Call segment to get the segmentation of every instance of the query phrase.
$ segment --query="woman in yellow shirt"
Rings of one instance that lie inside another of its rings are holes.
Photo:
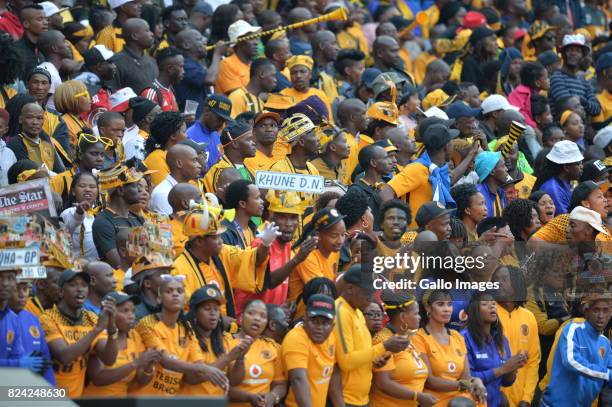
[[[182,382],[192,383],[205,378],[222,388],[228,388],[228,379],[218,368],[201,363],[203,356],[199,350],[198,344],[183,312],[185,300],[184,276],[166,274],[161,276],[163,282],[159,289],[159,300],[161,304],[161,312],[157,314],[152,314],[140,320],[136,330],[142,338],[147,349],[163,350],[161,359],[155,366],[152,381],[145,387],[135,392],[139,394],[170,397],[179,393]]]
[[[115,363],[111,366],[106,366],[96,357],[92,357],[88,364],[87,375],[91,380],[84,390],[84,397],[127,397],[129,387],[146,385],[153,378],[154,366],[161,358],[161,351],[154,349],[146,350],[142,339],[138,333],[132,329],[136,321],[135,306],[140,302],[138,297],[132,296],[117,292],[112,292],[109,296],[115,299],[116,307],[116,323],[118,330],[118,354]],[[101,339],[101,343],[107,339]]]
[[[486,207],[484,196],[477,190],[475,185],[470,183],[465,183],[456,186],[451,189],[451,194],[457,205],[457,216],[463,223],[467,231],[468,241],[471,242],[478,240],[478,235],[476,231],[476,227],[478,223],[487,217],[487,205]]]
[[[370,399],[371,405],[379,407],[390,407],[399,405],[412,406],[432,406],[438,399],[431,394],[423,392],[428,375],[428,370],[427,366],[412,343],[403,351],[392,354],[387,363],[382,367],[374,368],[374,376]],[[396,291],[384,290],[381,296],[386,312],[390,319],[388,325],[373,338],[373,344],[381,343],[396,334],[411,337],[415,333],[419,326],[420,319],[418,303],[414,297],[406,293]]]
[[[210,284],[200,288],[193,293],[190,300],[190,309],[188,318],[197,340],[205,363],[222,370],[228,374],[230,386],[236,386],[243,380],[245,371],[244,366],[244,356],[254,339],[246,337],[230,350],[230,344],[233,340],[230,334],[225,332],[221,312],[221,307],[226,301],[217,286]],[[200,383],[194,383],[184,384],[181,390],[181,394],[191,396],[199,396],[203,395],[225,397],[226,389],[217,386],[208,380]]]
[[[153,186],[157,186],[162,181],[166,178],[170,171],[169,167],[166,161],[166,153],[169,148],[187,138],[186,133],[186,125],[182,113],[176,112],[162,112],[155,117],[150,127],[150,135],[145,142],[145,149],[146,157],[144,163],[148,169],[158,171],[151,176]]]
[[[236,335],[232,343],[233,346],[250,337],[253,341],[244,358],[244,378],[241,384],[231,388],[229,394],[230,406],[235,407],[257,406],[255,405],[270,407],[279,403],[285,396],[287,392],[287,385],[281,357],[280,346],[273,340],[262,335],[267,325],[268,318],[266,304],[257,298],[246,303],[240,318],[241,329]]]
[[[463,337],[459,332],[445,327],[451,320],[453,303],[450,293],[444,290],[434,290],[423,293],[423,302],[427,317],[423,326],[417,333],[413,340],[414,345],[427,366],[429,373],[425,386],[437,400],[434,407],[445,407],[452,398],[460,396],[466,397],[486,403],[486,390],[481,380],[477,378],[472,378],[467,357],[467,349]]]
[[[62,117],[68,129],[68,135],[72,148],[76,146],[79,133],[85,131],[90,132],[88,124],[80,117],[83,113],[88,113],[91,109],[91,98],[87,89],[83,82],[75,80],[70,80],[57,86],[54,97],[55,107],[58,112],[62,113]]]

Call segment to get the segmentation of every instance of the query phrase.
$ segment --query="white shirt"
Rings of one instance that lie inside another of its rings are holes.
[[[52,63],[48,62],[44,62],[37,67],[43,68],[48,71],[51,77],[51,84],[49,92],[51,94],[55,94],[55,88],[62,83],[61,77],[58,70]],[[50,97],[47,103],[47,107],[55,109],[54,97]]]
[[[130,160],[133,156],[142,161],[145,157],[145,141],[139,134],[139,130],[138,126],[134,125],[133,126],[125,130],[122,140],[124,148],[125,160]]]
[[[173,212],[172,208],[168,201],[168,197],[169,193],[173,186],[177,185],[178,183],[169,173],[166,178],[159,184],[155,187],[151,195],[150,203],[149,205],[152,210],[160,214],[170,216]]]
[[[76,207],[71,207],[63,211],[60,216],[62,218],[65,227],[71,236],[72,246],[72,254],[77,257],[81,257],[83,255],[90,261],[96,261],[100,259],[94,243],[92,233],[92,227],[95,217],[87,214],[78,214],[76,211]],[[81,233],[83,230],[83,248],[84,254],[81,253]]]
[[[7,147],[6,143],[0,139],[0,187],[7,186],[8,184],[8,171],[11,166],[17,161],[16,157],[14,153],[11,149]]]

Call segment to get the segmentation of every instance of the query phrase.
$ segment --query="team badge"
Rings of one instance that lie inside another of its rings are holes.
[[[600,347],[599,349],[599,353],[602,359],[604,358],[606,351],[607,350],[603,347]]]
[[[272,355],[270,351],[268,350],[263,350],[261,353],[262,358],[268,360],[272,358]]]
[[[457,367],[455,363],[453,362],[449,362],[448,365],[448,372],[453,373],[456,371]]]
[[[520,328],[521,332],[523,336],[528,336],[529,334],[529,329],[528,325],[524,324],[522,324]]]
[[[29,332],[32,337],[34,338],[38,338],[40,337],[40,333],[37,327],[35,326],[30,326],[29,328]]]
[[[326,378],[330,376],[332,372],[332,367],[328,365],[329,366],[325,366],[322,373],[324,378]]]
[[[13,343],[14,339],[14,335],[15,335],[14,331],[8,329],[6,337],[7,345],[11,345]]]
[[[217,297],[217,290],[216,292],[213,288],[209,288],[206,290],[206,294],[211,297]]]
[[[249,370],[249,374],[252,378],[256,378],[260,376],[263,372],[263,370],[259,365],[255,364],[251,366]]]

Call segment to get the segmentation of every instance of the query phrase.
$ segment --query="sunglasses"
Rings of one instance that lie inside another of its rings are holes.
[[[184,275],[175,275],[167,274],[163,274],[160,276],[163,281],[167,283],[169,282],[176,281],[176,282],[183,283],[186,278],[186,276]]]
[[[80,132],[79,135],[79,140],[78,138],[79,143],[83,140],[84,140],[89,143],[93,144],[98,142],[102,143],[105,147],[112,147],[114,144],[112,140],[110,138],[98,136],[88,133],[84,132]]]
[[[77,99],[80,97],[85,97],[89,99],[90,99],[90,95],[88,91],[84,91],[79,93],[78,93],[73,96],[76,100]]]

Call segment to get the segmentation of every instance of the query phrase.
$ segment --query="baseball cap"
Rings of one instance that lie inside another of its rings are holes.
[[[481,40],[487,37],[496,35],[495,31],[494,31],[487,27],[479,27],[475,29],[474,29],[471,34],[469,38],[469,42],[472,46],[476,44]]]
[[[582,182],[576,186],[572,192],[570,203],[570,208],[580,206],[583,200],[587,200],[590,194],[595,190],[599,189],[603,183],[598,183],[591,180],[587,180]]]
[[[212,16],[213,12],[211,5],[204,1],[198,1],[191,11],[192,13],[196,12],[201,13],[207,16]]]
[[[107,61],[115,55],[113,51],[109,50],[106,46],[102,45],[96,45],[84,52],[83,56],[86,66],[91,67],[103,62]]]
[[[612,126],[608,126],[598,131],[593,140],[593,144],[594,144],[604,149],[612,142]]]
[[[183,140],[178,144],[186,145],[191,147],[195,150],[197,154],[202,154],[206,153],[206,149],[207,143],[202,143],[196,142],[191,139],[188,138]]]
[[[596,72],[600,72],[609,68],[612,67],[612,52],[606,52],[597,59],[596,64]]]
[[[50,17],[56,14],[64,11],[69,9],[68,7],[64,7],[60,9],[57,5],[50,1],[45,1],[38,4],[43,8],[43,10],[45,17]]]
[[[612,168],[612,167],[608,167],[600,160],[596,159],[592,159],[583,163],[583,171],[580,180],[581,181],[595,180],[604,175],[608,173]]]
[[[392,125],[396,125],[396,126],[400,124],[398,117],[399,117],[399,112],[396,104],[389,102],[374,102],[369,108],[366,113],[369,118],[386,122]]]
[[[493,112],[501,110],[505,111],[508,110],[514,110],[518,111],[520,109],[511,105],[504,96],[497,94],[493,94],[484,99],[481,105],[482,111],[483,114],[487,114]]]
[[[431,106],[430,108],[423,112],[426,118],[436,118],[448,121],[449,119],[448,115],[443,110],[436,106]],[[454,124],[454,120],[453,118],[453,122]]]
[[[118,90],[110,96],[111,111],[120,112],[124,112],[129,109],[129,100],[137,96],[133,90],[129,86]]]
[[[335,303],[332,297],[326,295],[320,294],[315,294],[310,297],[306,305],[306,312],[309,317],[313,317],[320,316],[333,320],[335,316]]]
[[[361,84],[365,86],[370,89],[372,89],[374,80],[383,72],[376,68],[368,68],[363,71],[361,78]]]
[[[567,46],[577,45],[588,49],[588,46],[586,46],[586,41],[584,35],[580,34],[570,34],[564,36],[562,44],[562,48],[569,47]]]
[[[556,52],[552,51],[546,51],[537,56],[537,61],[539,62],[546,67],[553,65],[555,63],[560,61],[560,59]]]
[[[584,158],[578,147],[576,143],[569,140],[563,140],[558,142],[553,146],[551,150],[546,156],[547,159],[557,164],[568,164],[578,162],[583,160]]]
[[[254,124],[256,125],[261,121],[267,118],[270,118],[274,120],[277,124],[281,122],[281,119],[279,114],[275,112],[269,111],[264,110],[257,114],[254,120]]]
[[[189,303],[189,308],[192,310],[196,308],[201,303],[213,300],[218,302],[220,304],[225,304],[226,300],[223,296],[218,287],[212,284],[208,284],[203,286],[197,290],[191,295]]]
[[[139,124],[158,104],[146,98],[141,96],[137,96],[129,100],[128,105],[131,110],[132,108],[132,118],[134,123]]]
[[[209,94],[205,100],[204,103],[208,108],[218,116],[224,120],[228,121],[232,119],[230,114],[231,112],[232,104],[230,100],[225,95],[217,94]]]
[[[426,226],[430,221],[446,214],[452,213],[455,209],[446,209],[445,206],[438,202],[431,201],[423,204],[418,210],[416,215],[415,220],[418,226],[422,228]]]
[[[77,277],[82,277],[89,285],[90,281],[90,275],[84,272],[78,272],[74,270],[70,269],[65,269],[62,273],[59,278],[58,283],[59,286],[62,287],[67,283],[73,280]]]
[[[398,148],[387,139],[381,139],[373,144],[384,148],[387,153],[393,152],[397,152]]]
[[[464,28],[473,29],[486,25],[487,21],[485,15],[479,12],[475,11],[468,11],[465,16],[462,27]]]
[[[224,146],[230,144],[235,141],[241,136],[247,133],[252,129],[250,125],[242,121],[237,120],[233,120],[228,122],[227,126],[223,130],[221,140]]]
[[[396,86],[407,81],[398,74],[394,72],[385,72],[378,75],[372,83],[372,89],[376,98],[381,93],[390,89],[390,83],[392,83]]]
[[[582,206],[576,206],[570,213],[570,220],[576,220],[581,221],[587,223],[592,227],[598,231],[608,236],[609,236],[609,232],[603,226],[601,216],[598,212],[589,209]]]
[[[365,290],[370,291],[374,291],[373,280],[372,272],[368,271],[364,271],[365,265],[359,264],[353,264],[343,275],[342,277],[345,282],[355,285]]]
[[[108,3],[111,8],[111,9],[115,9],[123,5],[136,0],[109,0]]]
[[[451,103],[446,109],[446,112],[449,118],[455,119],[465,117],[476,117],[481,114],[481,109],[477,108],[471,108],[465,103],[461,101]]]
[[[107,295],[107,296],[113,298],[115,301],[116,305],[120,305],[128,301],[132,301],[135,305],[137,305],[141,302],[139,297],[134,295],[129,295],[125,293],[121,292],[112,292],[108,294]]]
[[[256,27],[243,20],[238,20],[230,25],[228,29],[228,36],[231,43],[237,42],[237,39],[247,34],[255,33],[260,31],[262,27]]]
[[[439,150],[460,134],[460,131],[455,129],[449,129],[446,125],[439,123],[441,124],[433,124],[427,127],[426,131],[420,136],[423,142],[428,150]]]

